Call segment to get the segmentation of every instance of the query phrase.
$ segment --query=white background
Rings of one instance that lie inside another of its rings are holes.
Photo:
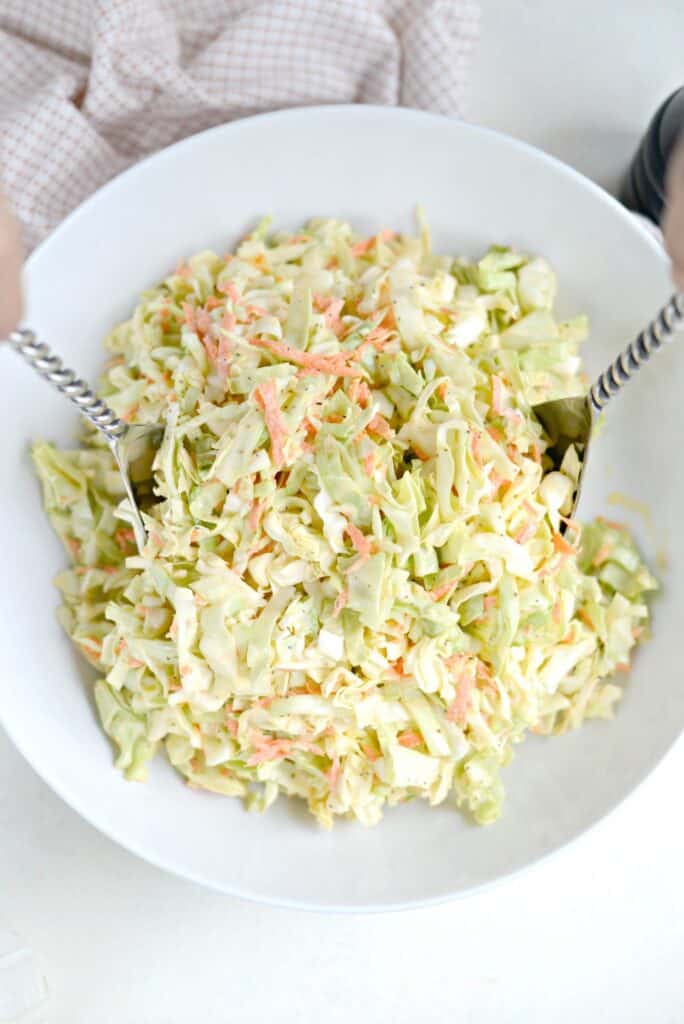
[[[367,1021],[526,1024],[586,1021],[679,1024],[684,1020],[684,986],[680,967],[684,953],[684,831],[681,794],[684,777],[684,743],[680,743],[639,791],[588,836],[531,872],[472,898],[430,909],[380,916],[328,916],[269,909],[222,897],[149,868],[99,835],[57,799],[0,734],[0,919],[20,931],[36,951],[49,980],[53,1024],[174,1024],[187,1020],[228,1024]],[[678,0],[667,3],[529,0],[483,0],[482,44],[473,80],[472,117],[552,152],[610,188],[615,188],[645,125],[661,99],[684,81],[684,5]],[[684,683],[684,668],[672,664]]]

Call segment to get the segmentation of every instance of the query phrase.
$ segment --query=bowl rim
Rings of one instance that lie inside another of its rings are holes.
[[[32,251],[25,263],[27,269],[31,268],[53,241],[56,234],[83,216],[105,196],[119,188],[132,176],[148,165],[157,162],[161,163],[174,156],[176,152],[192,147],[200,139],[225,132],[236,133],[246,125],[274,120],[296,119],[324,113],[332,117],[352,113],[356,117],[370,117],[377,116],[430,121],[439,124],[446,122],[458,124],[461,128],[474,134],[500,140],[506,144],[539,160],[592,193],[613,208],[626,223],[630,223],[666,265],[670,265],[662,246],[634,215],[616,198],[600,185],[559,158],[523,140],[496,129],[438,113],[414,108],[373,104],[318,104],[263,112],[225,122],[185,137],[136,161],[103,184],[72,210]]]

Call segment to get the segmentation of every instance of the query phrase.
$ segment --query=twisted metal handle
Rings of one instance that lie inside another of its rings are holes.
[[[649,359],[656,352],[666,343],[672,340],[673,336],[684,321],[684,293],[675,293],[654,319],[599,377],[590,389],[589,394],[595,411],[600,412],[612,396],[616,394]]]
[[[104,403],[74,371],[64,367],[61,359],[53,353],[46,344],[37,342],[35,333],[27,329],[17,329],[10,334],[8,340],[14,348],[33,368],[41,376],[69,398],[84,416],[106,437],[110,444],[122,438],[128,429],[126,424]]]

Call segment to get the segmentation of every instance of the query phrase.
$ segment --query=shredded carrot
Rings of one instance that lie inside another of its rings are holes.
[[[539,523],[539,519],[537,512],[531,504],[527,500],[523,502],[523,509],[528,513],[529,519],[527,523],[517,532],[514,538],[516,542],[522,544],[527,543],[534,535]]]
[[[593,631],[596,632],[596,627],[593,621],[588,614],[585,609],[579,608],[577,612],[578,618],[589,628]]]
[[[304,429],[307,437],[315,437],[317,433],[318,428],[316,428],[309,418],[305,418],[301,421],[301,425]]]
[[[466,665],[468,664],[469,660],[468,656],[462,653],[455,653],[443,659],[444,663],[451,672],[461,672]]]
[[[261,735],[259,738],[253,738],[253,742],[255,746],[255,753],[250,756],[247,761],[247,766],[254,766],[266,762],[274,760],[279,760],[287,756],[291,751],[294,743],[288,739],[269,738]]]
[[[391,337],[392,332],[382,329],[377,325],[363,340],[354,351],[352,357],[355,362],[359,362],[367,349],[372,346],[380,352]]]
[[[130,545],[135,543],[135,535],[132,528],[122,528],[117,529],[114,533],[114,539],[116,543],[122,551],[125,551]]]
[[[222,318],[221,325],[225,330],[230,331],[234,331],[237,321],[234,313],[226,309]]]
[[[472,700],[472,695],[475,683],[472,672],[466,672],[461,677],[456,687],[456,696],[449,706],[447,712],[447,719],[462,725],[465,723]]]
[[[395,435],[390,425],[384,417],[380,414],[376,413],[368,424],[366,430],[375,434],[386,440],[390,439]]]
[[[515,423],[522,424],[524,418],[521,412],[517,409],[505,408],[502,412],[503,417],[507,422],[512,424]],[[536,456],[537,452],[536,446],[533,445],[534,453],[531,457],[537,462]]]
[[[350,384],[349,393],[350,400],[364,408],[367,406],[371,398],[371,393],[366,381],[354,378]]]
[[[428,591],[432,600],[436,602],[441,600],[445,596],[457,585],[458,581],[456,578],[445,582],[435,587]]]
[[[371,330],[364,340],[364,341],[372,344],[377,350],[381,350],[393,333],[392,330],[377,326],[372,330]]]
[[[184,316],[184,321],[189,328],[194,331],[196,328],[194,307],[187,302],[182,302],[182,308]]]
[[[405,669],[404,665],[403,658],[398,658],[395,662],[391,664],[391,667],[396,674],[400,677],[403,677],[405,674]]]
[[[491,426],[487,428],[487,432],[492,439],[497,443],[503,442],[504,436],[500,429],[496,427]]]
[[[360,241],[351,246],[351,253],[355,256],[361,256],[368,252],[375,242],[374,236]]]
[[[553,542],[554,550],[565,557],[571,556],[576,554],[576,548],[570,544],[559,534],[556,532],[553,536]]]
[[[263,410],[266,424],[271,440],[271,452],[274,465],[276,469],[280,469],[284,464],[283,440],[287,435],[287,428],[282,416],[282,413],[277,401],[277,385],[275,379],[271,378],[255,388],[254,396],[257,403]]]
[[[485,596],[483,600],[483,604],[485,612],[489,612],[496,606],[497,602],[497,598],[495,594],[490,594]]]
[[[337,334],[341,331],[342,325],[340,315],[345,303],[345,299],[331,296],[314,295],[313,299],[315,308],[324,314],[324,321],[326,325]]]
[[[387,308],[383,317],[380,323],[393,330],[397,330],[398,326],[394,312],[394,307],[390,304]]]
[[[369,453],[363,457],[363,464],[365,472],[370,476],[371,476],[375,468],[375,457],[373,453]]]
[[[327,773],[327,777],[329,785],[332,790],[336,789],[340,778],[341,772],[339,757],[336,753],[332,760],[331,767]]]
[[[474,460],[479,467],[483,464],[483,458],[481,450],[482,435],[480,431],[473,431],[471,438],[471,450]]]
[[[90,657],[94,654],[99,655],[101,652],[101,642],[94,637],[85,637],[77,642],[85,654]]]
[[[373,543],[371,539],[367,537],[352,523],[346,523],[345,531],[349,536],[353,546],[358,553],[363,556],[369,556],[373,551]]]
[[[264,544],[258,544],[253,548],[248,551],[248,556],[251,558],[261,554],[270,553],[273,549],[273,542],[269,540]]]
[[[266,502],[262,500],[255,500],[252,505],[248,514],[247,521],[250,528],[254,533],[257,530],[262,516]]]
[[[422,738],[415,730],[404,730],[396,736],[400,745],[410,749],[416,748],[422,744]]]
[[[350,248],[353,255],[358,256],[363,255],[369,251],[375,244],[388,241],[396,237],[396,233],[388,229],[383,229],[375,235],[356,243]]]
[[[627,662],[622,662],[615,665],[615,672],[625,673],[629,672],[631,668],[630,664]]]
[[[314,373],[326,373],[337,376],[348,377],[357,377],[362,376],[362,371],[359,367],[347,365],[353,353],[341,352],[331,355],[317,355],[297,349],[283,342],[262,337],[250,338],[250,343],[256,347],[267,349],[282,359],[296,364]]]
[[[338,594],[333,607],[333,617],[337,618],[347,603],[349,595],[347,589],[345,588]]]
[[[489,668],[481,659],[477,659],[476,668],[476,674],[478,678],[487,681],[492,681],[492,674]]]
[[[380,758],[381,754],[377,751],[369,744],[362,744],[361,748],[367,759],[372,763],[376,761]]]
[[[206,352],[207,358],[212,365],[216,365],[218,360],[219,347],[214,337],[209,334],[205,334],[201,340]]]
[[[240,295],[234,283],[230,280],[218,286],[218,289],[228,296],[234,304],[238,303],[240,300]]]
[[[206,301],[204,307],[205,311],[209,312],[215,309],[220,307],[222,303],[215,295],[210,295]]]
[[[560,624],[562,620],[562,604],[559,598],[554,604],[552,610],[552,619],[556,624]]]
[[[537,528],[537,521],[530,520],[513,536],[515,541],[520,544],[526,544],[534,535]]]
[[[621,523],[607,518],[602,516],[597,516],[596,518],[598,522],[607,527],[622,532],[625,530],[625,525]]]
[[[598,567],[604,563],[608,559],[614,548],[614,544],[609,540],[606,540],[601,546],[592,560],[592,564],[594,567]]]
[[[216,364],[219,377],[225,386],[228,377],[230,368],[229,364],[232,351],[232,345],[229,339],[223,334],[219,341],[216,356]]]
[[[197,330],[200,335],[208,332],[212,326],[212,321],[208,312],[204,309],[201,308],[196,310],[195,315],[195,322],[197,326]]]
[[[313,741],[302,738],[298,738],[293,742],[296,749],[312,753],[318,756],[324,756],[324,752],[319,744]],[[289,693],[294,693],[294,691],[290,689]]]

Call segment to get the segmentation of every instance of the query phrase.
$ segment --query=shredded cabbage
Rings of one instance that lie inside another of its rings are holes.
[[[587,330],[583,317],[559,324],[552,314],[556,280],[546,261],[495,246],[476,264],[432,254],[426,230],[418,239],[385,232],[359,240],[344,222],[314,219],[297,235],[269,235],[266,221],[225,258],[202,251],[145,294],[130,319],[112,331],[102,395],[124,420],[167,425],[154,466],[157,503],[144,515],[150,539],[137,554],[115,463],[98,435],[87,432],[83,447],[69,453],[40,442],[33,451],[50,517],[74,564],[58,577],[64,628],[99,673],[94,694],[104,729],[119,749],[117,764],[129,779],[145,779],[146,765],[160,747],[191,786],[243,798],[262,811],[281,793],[300,796],[324,826],[349,813],[368,826],[379,821],[384,807],[420,796],[435,805],[449,797],[482,824],[498,817],[504,795],[499,772],[527,731],[558,734],[592,717],[609,717],[622,691],[612,675],[626,668],[649,619],[644,595],[656,585],[625,529],[604,520],[562,531],[580,463],[571,449],[560,472],[547,472],[546,439],[530,408],[537,401],[581,391],[579,345]]]

